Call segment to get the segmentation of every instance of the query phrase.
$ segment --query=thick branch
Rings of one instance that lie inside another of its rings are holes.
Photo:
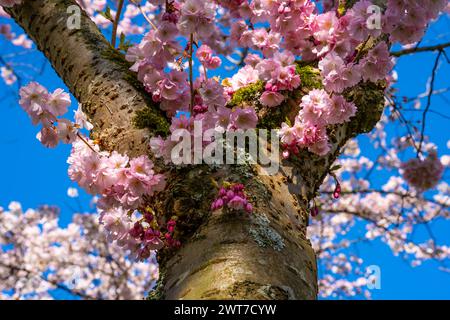
[[[129,66],[120,53],[112,48],[95,25],[81,8],[80,29],[68,29],[67,22],[71,16],[67,11],[68,7],[78,5],[72,0],[35,0],[31,1],[23,1],[23,4],[6,10],[34,41],[39,49],[45,54],[55,70],[76,98],[83,104],[83,108],[95,125],[93,138],[99,139],[103,148],[127,153],[131,156],[147,152],[147,145],[146,141],[148,132],[134,127],[133,121],[136,111],[150,107],[152,114],[152,121],[150,125],[155,133],[164,131],[167,127],[167,121],[158,108],[152,107],[152,101],[142,88],[136,78],[135,74],[128,70]]]

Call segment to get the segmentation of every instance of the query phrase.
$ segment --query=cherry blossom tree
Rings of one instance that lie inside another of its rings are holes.
[[[40,73],[38,69],[13,62],[23,54],[15,48],[7,58],[0,58],[2,79],[12,88],[17,84],[20,105],[39,129],[37,139],[49,149],[61,143],[72,144],[68,176],[97,200],[95,214],[76,214],[67,228],[58,225],[57,209],[49,206],[25,211],[15,202],[0,213],[0,293],[2,298],[50,298],[56,288],[86,299],[131,299],[144,297],[159,279],[149,297],[171,299],[315,299],[319,294],[323,297],[370,295],[367,285],[376,279],[367,274],[362,259],[350,249],[357,243],[380,239],[414,266],[431,259],[438,261],[446,273],[450,247],[435,240],[432,225],[449,217],[449,187],[443,177],[450,160],[427,136],[426,125],[434,97],[448,91],[434,86],[440,63],[450,63],[446,50],[450,42],[426,47],[420,43],[429,25],[449,8],[447,0],[431,0],[425,8],[420,1],[388,0],[373,1],[247,0],[204,1],[200,0],[109,1],[103,0],[0,0],[2,17],[11,17],[26,33],[16,36],[8,24],[0,25],[0,32],[13,47],[32,48],[32,43],[41,50],[80,105],[72,121],[66,114],[73,98],[61,88],[47,88],[34,81],[25,82],[22,73]],[[278,171],[268,175],[263,163],[252,160],[249,149],[226,145],[240,161],[223,163],[224,154],[214,153],[216,161],[199,160],[196,151],[204,154],[227,134],[255,130],[260,133],[272,129],[270,148],[280,160]],[[424,52],[437,52],[426,94],[404,99],[396,89],[397,76],[393,69],[398,58]],[[359,146],[358,136],[367,133],[379,157],[367,158]],[[418,227],[425,227],[430,238],[424,242],[415,242],[412,236]],[[388,180],[377,184],[371,179],[378,172],[385,172]],[[421,113],[419,122],[410,121],[408,111]],[[351,237],[356,227],[364,230],[360,238]],[[191,149],[179,151],[181,137]],[[393,135],[390,128],[401,128]]]

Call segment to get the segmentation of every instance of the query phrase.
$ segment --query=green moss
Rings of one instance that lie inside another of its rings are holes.
[[[386,84],[381,81],[378,83],[369,82],[363,83],[356,87],[348,90],[344,94],[347,101],[353,101],[358,108],[358,111],[355,117],[350,123],[349,129],[352,136],[363,133],[369,133],[380,119],[384,109],[384,92]]]
[[[136,128],[143,129],[148,128],[152,130],[155,134],[164,136],[164,137],[168,135],[169,131],[169,125],[165,118],[161,116],[160,112],[151,107],[147,107],[137,111],[133,119],[133,123]]]
[[[257,127],[261,129],[266,129],[271,130],[269,129],[277,128],[281,126],[281,123],[285,121],[285,115],[287,112],[288,104],[284,103],[280,106],[275,108],[271,108],[267,110],[267,114],[260,118]]]
[[[257,101],[259,98],[261,94],[264,89],[264,84],[261,80],[257,82],[249,85],[245,87],[239,89],[234,93],[232,98],[228,105],[231,107],[237,106],[242,104],[245,102]]]
[[[160,269],[159,275],[159,279],[158,279],[155,287],[149,292],[147,297],[146,300],[163,300],[164,298],[165,275],[163,271],[161,270]]]
[[[296,72],[300,75],[301,83],[301,87],[304,91],[308,91],[314,89],[322,89],[323,85],[321,80],[320,71],[312,65],[301,61],[296,63]]]

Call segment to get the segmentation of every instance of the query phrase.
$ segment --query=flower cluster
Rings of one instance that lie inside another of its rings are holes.
[[[58,208],[46,205],[35,209],[23,209],[19,202],[11,202],[7,208],[0,208],[0,279],[0,300],[45,299],[59,299],[58,289],[65,289],[69,298],[118,300],[141,299],[155,283],[158,278],[158,269],[154,253],[146,262],[134,263],[116,244],[108,242],[102,231],[103,226],[99,224],[97,215],[89,213],[74,213],[68,224],[62,227]],[[119,272],[125,276],[118,277]]]
[[[47,147],[54,147],[61,141],[68,144],[73,142],[77,137],[79,129],[84,128],[91,129],[92,125],[87,121],[81,110],[81,105],[80,105],[75,117],[76,122],[74,123],[64,118],[58,118],[66,113],[71,103],[69,94],[65,93],[63,89],[56,89],[52,94],[48,93],[47,89],[35,82],[32,82],[20,89],[20,99],[19,103],[31,118],[33,125],[42,124],[42,128],[36,137],[40,142]]]
[[[142,261],[148,259],[151,255],[152,251],[160,249],[165,245],[172,247],[179,247],[181,243],[173,238],[176,224],[176,220],[172,219],[165,224],[158,220],[150,208],[143,208],[143,215],[138,215],[136,212],[130,213],[124,210],[120,206],[106,211],[101,211],[100,216],[100,221],[106,230],[108,240],[115,243],[119,246],[130,252],[132,258]]]
[[[200,146],[201,150],[214,141],[215,133],[221,133],[228,131],[251,129],[255,129],[258,119],[257,114],[253,108],[237,108],[231,109],[224,106],[220,106],[216,108],[212,107],[209,111],[207,106],[199,104],[194,107],[194,115],[187,114],[180,114],[172,118],[172,123],[170,127],[170,135],[165,139],[160,136],[151,138],[150,142],[150,146],[155,155],[164,159],[167,164],[173,161],[172,152],[173,148],[177,145],[180,139],[188,139],[193,154],[196,149],[196,141],[201,140]],[[194,155],[185,155],[181,154],[180,157],[184,159],[183,163],[193,163]],[[198,131],[194,130],[198,127]]]
[[[120,207],[126,210],[136,210],[142,205],[145,198],[153,195],[157,191],[164,190],[165,182],[163,174],[156,174],[153,169],[153,164],[146,156],[142,156],[131,159],[126,155],[122,155],[114,151],[110,153],[102,151],[88,139],[83,140],[79,139],[74,142],[71,154],[68,160],[69,166],[69,175],[72,180],[75,181],[90,194],[102,196],[98,203],[98,207],[105,211],[115,207]]]
[[[343,123],[349,121],[351,117],[355,115],[356,111],[356,107],[353,102],[348,102],[341,96],[336,94],[330,97],[326,91],[322,89],[314,89],[302,98],[300,114],[295,118],[295,122],[292,127],[285,123],[282,124],[282,128],[279,131],[282,147],[284,150],[283,157],[287,158],[292,154],[297,155],[300,148],[306,148],[310,151],[318,155],[324,155],[328,153],[330,149],[326,129],[327,125]]]
[[[151,224],[153,217],[150,213],[144,214],[144,219],[137,219],[139,214],[137,210],[142,211],[146,200],[156,192],[165,189],[165,179],[163,175],[155,173],[153,169],[153,164],[145,155],[131,159],[114,151],[111,153],[101,152],[97,146],[87,139],[79,139],[73,143],[72,152],[68,160],[69,166],[69,177],[92,195],[100,195],[97,205],[100,211],[100,222],[104,225],[110,241],[115,241],[119,246],[129,250],[136,259],[142,260],[148,258],[151,250],[161,249],[164,239],[169,246],[178,243],[172,237],[173,230],[165,234],[165,238],[162,238],[157,224]],[[142,233],[137,233],[138,224],[142,229]]]
[[[406,162],[401,165],[401,168],[403,172],[403,176],[407,183],[418,191],[421,192],[425,191],[434,187],[438,184],[442,177],[444,171],[444,167],[437,155],[436,151],[430,151],[427,157],[424,159],[413,158]]]
[[[415,0],[411,1],[403,0],[389,0],[387,3],[387,8],[383,18],[383,30],[390,35],[390,40],[392,43],[397,42],[404,44],[409,44],[420,41],[424,34],[430,20],[436,19],[439,14],[448,4],[448,0],[436,0],[428,1],[425,6],[422,1]]]
[[[182,52],[182,48],[175,39],[179,34],[174,18],[170,15],[166,15],[157,30],[150,30],[144,37],[140,43],[130,48],[127,52],[126,59],[135,64],[129,69],[138,73],[138,78],[144,85],[147,91],[152,94],[153,100],[160,102],[160,107],[170,115],[174,114],[176,110],[186,110],[185,101],[189,100],[189,86],[187,80],[187,73],[172,68],[168,73],[165,69],[169,63],[174,63],[176,56]]]
[[[245,188],[243,184],[233,184],[225,183],[219,190],[218,195],[211,205],[211,210],[214,211],[226,207],[232,210],[243,210],[249,213],[253,213],[253,208],[252,204],[248,201],[244,191]]]
[[[300,76],[296,74],[295,57],[291,52],[287,51],[276,52],[272,58],[262,60],[255,65],[255,69],[258,71],[259,79],[266,83],[265,90],[260,97],[260,101],[264,106],[274,107],[280,105],[285,99],[284,95],[279,92],[282,91],[291,91],[299,87],[301,81]]]
[[[200,62],[205,68],[210,69],[215,69],[219,68],[222,62],[219,56],[213,56],[213,52],[211,48],[207,45],[204,44],[198,48],[196,52],[196,55]]]
[[[46,146],[55,147],[60,139],[66,143],[72,143],[72,152],[68,159],[69,167],[68,171],[69,177],[89,193],[93,195],[100,195],[97,206],[101,212],[101,220],[109,234],[110,239],[127,248],[139,259],[150,256],[146,252],[159,248],[163,241],[157,242],[156,238],[151,241],[146,237],[134,237],[129,235],[129,231],[132,227],[127,225],[133,221],[132,217],[135,210],[140,210],[148,197],[152,196],[155,192],[163,190],[165,186],[165,179],[163,175],[155,173],[152,162],[145,155],[132,159],[115,151],[111,153],[100,151],[99,147],[92,141],[82,136],[79,130],[85,128],[90,131],[93,127],[82,111],[80,105],[75,114],[75,123],[60,117],[65,114],[71,102],[70,96],[61,89],[57,89],[51,94],[43,87],[37,83],[33,82],[20,89],[20,105],[30,116],[34,124],[41,123],[43,127],[37,138]],[[165,234],[165,242],[174,246],[177,242],[172,237],[173,230]]]

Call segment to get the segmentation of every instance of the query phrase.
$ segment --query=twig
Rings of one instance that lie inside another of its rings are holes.
[[[190,110],[192,114],[192,112],[194,105],[194,93],[193,74],[193,49],[194,43],[193,34],[190,35],[189,54],[189,71],[190,91]]]
[[[438,66],[439,65],[439,61],[443,51],[441,48],[436,58],[435,63],[433,67],[431,79],[430,84],[429,92],[427,100],[427,104],[422,117],[422,122],[421,135],[419,145],[417,152],[417,156],[418,158],[420,154],[422,149],[422,145],[424,140],[424,136],[426,124],[426,117],[431,105],[431,99],[433,95],[434,87],[435,80]]]
[[[402,56],[417,53],[423,52],[438,51],[436,50],[443,51],[444,48],[450,47],[450,41],[449,43],[445,43],[437,45],[431,46],[419,47],[421,48],[416,47],[402,50],[390,53],[393,56],[399,57]]]
[[[124,3],[124,0],[119,0],[118,6],[114,21],[113,20],[112,38],[111,43],[113,48],[117,47],[116,46],[117,31],[118,25],[123,7]]]
[[[140,4],[136,4],[141,13],[145,19],[151,26],[154,30],[157,30],[157,27],[156,26],[146,14],[143,10],[142,6]]]
[[[82,135],[78,132],[77,133],[77,137],[89,147],[94,153],[98,154],[98,151],[95,150]]]

